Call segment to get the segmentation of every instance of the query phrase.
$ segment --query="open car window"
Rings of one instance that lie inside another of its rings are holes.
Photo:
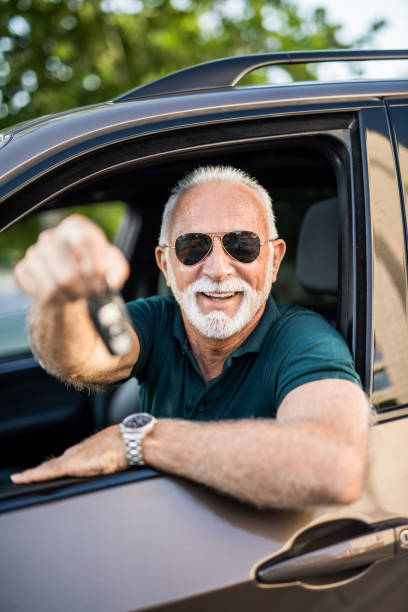
[[[7,274],[9,284],[11,267],[42,229],[55,224],[68,214],[81,211],[97,221],[113,241],[116,235],[130,263],[131,273],[123,289],[124,299],[128,300],[164,292],[154,257],[163,207],[174,184],[188,172],[200,165],[231,165],[246,171],[268,189],[274,204],[279,235],[287,241],[287,253],[272,293],[278,303],[293,303],[312,309],[326,317],[350,342],[353,322],[349,300],[353,299],[352,267],[353,246],[348,229],[351,222],[350,173],[350,158],[344,133],[352,122],[352,114],[334,118],[332,131],[327,129],[328,121],[315,120],[316,133],[309,135],[314,122],[310,120],[296,126],[287,121],[273,121],[226,128],[223,143],[218,142],[217,130],[210,128],[197,136],[192,130],[193,150],[180,152],[177,147],[186,142],[174,137],[174,151],[170,137],[157,137],[155,147],[151,143],[117,146],[116,153],[94,152],[91,159],[64,166],[53,177],[55,192],[50,191],[44,201],[31,215],[19,220],[0,236],[8,247]],[[125,392],[123,387],[89,395],[68,388],[31,363],[20,361],[21,368],[15,362],[8,368],[0,394],[0,405],[8,407],[0,412],[0,442],[4,442],[0,466],[7,484],[7,476],[13,470],[36,464],[44,458],[61,452],[69,445],[104,427],[120,420],[137,406],[137,387]],[[27,348],[27,340],[22,331],[26,302],[12,314],[18,321],[18,334],[12,334],[6,321],[9,339],[2,349],[3,360]],[[29,206],[35,206],[35,188],[29,200],[24,192],[15,206],[19,216],[24,202]],[[157,153],[153,161],[135,160],[141,149],[151,153],[155,148]],[[19,249],[12,251],[13,242],[20,234],[28,237]],[[39,178],[38,199],[43,198],[48,185]],[[61,483],[66,495],[71,494],[71,486]],[[32,399],[27,404],[27,393],[23,394],[22,381]],[[34,503],[31,489],[27,494],[27,503]],[[20,488],[18,495],[20,505],[25,500]],[[286,128],[292,132],[289,138],[283,135]],[[199,139],[207,146],[197,146]],[[23,454],[20,439],[25,441]],[[257,142],[256,132],[263,136]],[[243,136],[248,135],[248,142],[243,142]],[[80,208],[70,206],[75,201]],[[41,484],[34,487],[41,492]]]

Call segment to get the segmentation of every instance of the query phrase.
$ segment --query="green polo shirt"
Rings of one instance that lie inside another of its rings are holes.
[[[257,417],[274,417],[280,404],[287,393],[298,386],[314,380],[329,378],[339,378],[352,381],[360,385],[349,350],[342,336],[321,316],[307,309],[289,305],[278,306],[270,295],[262,316],[256,327],[241,346],[227,358],[221,374],[207,384],[203,378],[189,346],[179,306],[172,297],[151,297],[130,302],[127,306],[141,346],[140,356],[131,374],[140,381],[141,409],[158,417],[192,419],[200,421]]]

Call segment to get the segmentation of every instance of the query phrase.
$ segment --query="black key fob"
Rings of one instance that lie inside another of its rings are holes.
[[[131,351],[132,345],[131,337],[127,325],[131,324],[124,301],[119,293],[108,288],[101,293],[92,295],[88,297],[88,310],[95,327],[102,338],[106,346],[112,355],[124,355]]]

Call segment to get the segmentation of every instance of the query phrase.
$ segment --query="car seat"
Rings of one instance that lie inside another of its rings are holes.
[[[332,296],[337,295],[338,285],[338,245],[339,239],[337,198],[329,198],[317,202],[309,207],[304,217],[299,235],[296,259],[296,272],[298,280],[304,289],[310,292]]]

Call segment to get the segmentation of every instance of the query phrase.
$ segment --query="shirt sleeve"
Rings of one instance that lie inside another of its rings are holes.
[[[283,399],[291,390],[308,382],[324,379],[342,379],[349,380],[361,386],[361,382],[356,370],[348,347],[342,335],[330,325],[327,320],[313,312],[302,309],[300,312],[296,312],[285,321],[279,331],[275,346],[276,354],[280,356],[275,384],[275,404],[278,408]]]
[[[146,298],[141,298],[126,304],[133,327],[138,337],[140,345],[140,352],[139,357],[130,375],[135,376],[140,382],[144,379],[146,370],[156,342],[160,341],[162,334],[163,326],[167,326],[169,314],[166,305],[166,299],[156,296]]]

